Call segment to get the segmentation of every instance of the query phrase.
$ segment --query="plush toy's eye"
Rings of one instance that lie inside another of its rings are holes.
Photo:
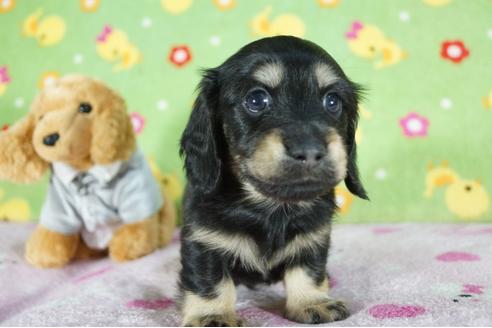
[[[81,103],[79,106],[78,112],[79,111],[80,113],[84,113],[86,114],[91,112],[92,110],[92,106],[88,103]]]
[[[329,113],[330,114],[336,118],[340,116],[342,110],[341,101],[339,97],[339,96],[334,93],[328,93],[324,96],[323,101],[323,106]]]
[[[271,103],[271,99],[269,95],[265,90],[261,89],[256,89],[251,91],[247,94],[247,95],[244,102],[244,106],[250,111],[254,113],[257,113],[263,110],[268,107]]]

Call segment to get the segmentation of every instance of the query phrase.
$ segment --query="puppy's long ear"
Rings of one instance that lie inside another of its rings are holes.
[[[180,154],[184,157],[184,165],[189,184],[195,189],[205,194],[211,194],[216,188],[219,183],[222,164],[218,147],[217,133],[218,127],[216,121],[219,88],[217,78],[217,72],[214,70],[206,70],[198,89],[199,93],[194,105],[187,125],[183,133],[181,140]]]
[[[135,136],[130,118],[126,110],[126,106],[124,100],[117,94],[108,88],[104,87],[100,89],[100,95],[101,99],[100,104],[100,111],[93,121],[92,130],[91,159],[93,163],[102,165],[109,164],[119,160],[128,160],[134,151],[136,143]]]
[[[347,142],[348,150],[348,154],[347,175],[345,179],[345,183],[349,191],[353,194],[363,199],[369,200],[367,193],[364,188],[360,179],[357,164],[357,154],[355,136],[358,120],[358,96],[356,96],[349,105],[351,108],[352,116],[348,124],[347,134],[348,138]],[[356,92],[359,93],[361,89],[361,87],[353,83],[353,87]]]
[[[3,135],[0,134],[0,180],[6,180],[19,183],[29,183],[34,182],[40,179],[48,168],[49,164],[40,157],[35,150],[32,141],[35,124],[35,118],[31,113],[13,126]]]

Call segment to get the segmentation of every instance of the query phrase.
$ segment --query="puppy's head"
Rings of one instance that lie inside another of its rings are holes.
[[[200,92],[182,138],[181,149],[185,156],[185,166],[190,184],[205,193],[213,193],[220,181],[227,165],[248,191],[280,201],[291,202],[313,199],[327,192],[344,179],[349,190],[360,197],[367,198],[366,193],[359,179],[356,163],[355,133],[357,122],[358,87],[347,78],[335,60],[322,49],[313,43],[293,37],[282,36],[258,40],[246,46],[217,68],[206,71],[199,87]]]

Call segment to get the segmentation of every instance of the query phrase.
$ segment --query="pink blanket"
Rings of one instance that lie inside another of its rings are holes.
[[[337,326],[379,326],[383,325],[414,326],[436,326],[441,325],[492,326],[492,225],[472,225],[399,224],[395,225],[336,225],[333,232],[333,243],[328,268],[331,278],[331,296],[346,300],[352,314],[349,319],[330,325]],[[38,270],[27,265],[23,259],[23,244],[34,226],[2,223],[0,229],[0,325],[75,326],[104,326],[172,326],[179,325],[180,321],[173,299],[179,264],[179,242],[146,257],[126,264],[115,264],[107,259],[77,263],[60,270]],[[248,325],[263,326],[290,326],[297,325],[281,317],[284,295],[281,283],[273,286],[260,286],[255,292],[242,287],[238,288],[238,312]]]

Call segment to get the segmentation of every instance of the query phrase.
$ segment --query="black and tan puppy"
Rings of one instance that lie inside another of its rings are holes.
[[[199,93],[181,142],[188,182],[184,203],[184,226],[182,230],[182,269],[180,277],[180,297],[184,326],[236,326],[242,323],[235,313],[235,285],[242,284],[249,286],[283,280],[287,292],[286,318],[303,323],[321,323],[345,319],[350,314],[344,304],[329,297],[326,267],[330,239],[331,219],[336,209],[334,187],[344,179],[349,190],[360,197],[367,198],[358,176],[354,136],[357,122],[358,87],[348,79],[333,58],[315,44],[293,37],[282,36],[262,39],[244,47],[220,66],[206,71],[199,87]]]

